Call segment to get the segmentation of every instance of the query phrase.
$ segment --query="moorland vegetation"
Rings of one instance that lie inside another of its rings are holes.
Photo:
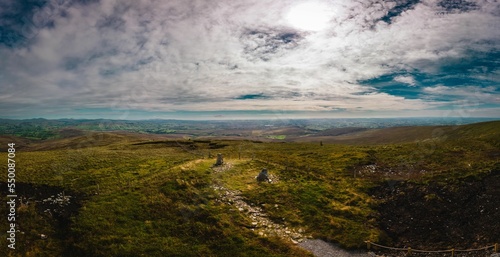
[[[9,135],[0,137],[3,145],[11,141],[18,144],[16,155],[16,179],[19,201],[17,208],[19,230],[16,251],[9,250],[4,239],[0,245],[0,255],[5,256],[312,256],[292,242],[276,236],[263,236],[253,231],[249,217],[222,200],[214,184],[238,191],[250,206],[259,206],[274,223],[302,230],[310,236],[337,243],[345,248],[364,248],[367,240],[389,245],[433,249],[482,246],[494,243],[499,239],[498,223],[500,219],[498,182],[500,177],[500,121],[457,126],[414,127],[398,130],[398,137],[407,136],[408,140],[393,141],[394,130],[378,130],[376,143],[372,134],[362,134],[337,143],[319,142],[283,142],[281,135],[268,142],[244,139],[238,140],[191,137],[166,138],[144,134],[82,130],[58,130],[63,133],[51,139],[37,140]],[[273,183],[257,183],[255,177],[263,167],[276,179]],[[221,173],[213,169],[217,153],[222,153],[227,166]],[[7,213],[7,205],[1,205],[0,212]],[[0,187],[6,189],[5,175]],[[7,170],[6,163],[1,163],[1,170]],[[6,152],[2,151],[1,158],[7,159]],[[1,228],[7,230],[6,223]]]

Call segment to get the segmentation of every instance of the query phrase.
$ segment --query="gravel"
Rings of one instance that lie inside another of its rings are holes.
[[[348,251],[341,248],[333,244],[324,241],[320,239],[306,239],[297,245],[302,248],[309,251],[318,257],[369,257],[376,256],[376,254],[357,251]]]

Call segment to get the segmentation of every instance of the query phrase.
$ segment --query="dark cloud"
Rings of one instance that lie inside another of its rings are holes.
[[[4,45],[8,47],[13,47],[19,44],[25,40],[25,37],[24,37],[17,31],[13,29],[6,26],[4,27],[0,27],[0,44]]]
[[[124,31],[125,29],[125,25],[126,21],[122,18],[120,17],[124,14],[122,13],[113,13],[113,15],[108,16],[101,19],[96,22],[96,26],[100,29],[104,30],[105,29],[115,30]]]
[[[438,6],[443,8],[443,12],[448,13],[462,12],[466,12],[479,9],[479,6],[474,2],[466,0],[443,0],[438,3]]]
[[[258,99],[266,99],[271,98],[261,93],[257,93],[259,94],[251,94],[241,95],[235,98],[237,100],[241,100]]]
[[[415,7],[414,6],[420,2],[420,0],[397,0],[392,2],[396,3],[395,4],[395,6],[387,11],[387,14],[381,18],[379,19],[388,23],[392,23],[393,18],[397,17],[402,13],[406,11],[410,10]]]
[[[257,58],[267,62],[274,57],[283,55],[287,52],[297,47],[302,37],[299,33],[285,30],[267,29],[247,29],[240,37],[244,47],[244,53],[249,56],[249,59],[253,60]]]
[[[35,39],[39,32],[45,28],[53,29],[55,26],[55,20],[62,17],[67,19],[69,16],[67,9],[73,6],[84,6],[99,3],[99,0],[25,0],[21,1],[13,0],[4,0],[0,2],[0,45],[4,45],[8,47],[22,47],[27,45],[31,40]]]
[[[102,0],[73,0],[73,2],[84,5],[99,3]],[[57,0],[58,2],[62,2],[66,0]]]
[[[29,31],[33,25],[32,18],[37,11],[48,2],[45,0],[35,0],[17,1],[7,0],[0,2],[0,44],[10,47],[14,47],[18,45],[23,44],[29,39]]]

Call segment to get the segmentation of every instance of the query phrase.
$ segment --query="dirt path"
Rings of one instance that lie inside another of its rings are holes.
[[[298,229],[290,228],[281,224],[276,223],[269,219],[261,207],[252,204],[248,204],[242,196],[240,191],[235,190],[231,190],[219,185],[214,185],[213,188],[218,191],[220,196],[219,201],[231,205],[253,221],[247,226],[261,236],[276,236],[290,241],[297,244],[303,241],[306,236],[302,229]]]
[[[324,241],[320,239],[305,239],[303,242],[299,243],[299,247],[309,251],[318,257],[373,257],[378,256],[373,253],[368,253],[360,251],[356,252],[352,251],[347,251],[333,244]]]
[[[281,224],[273,222],[264,211],[261,207],[247,202],[239,190],[232,190],[225,187],[218,180],[216,184],[213,185],[213,189],[219,193],[219,198],[216,200],[232,206],[251,220],[251,224],[247,227],[261,236],[276,236],[291,242],[304,249],[311,252],[314,255],[318,257],[367,257],[376,256],[375,254],[363,252],[349,252],[333,244],[324,241],[320,239],[313,239],[310,235],[306,234],[304,229],[300,228],[291,228]],[[222,167],[212,168],[216,173],[228,171],[232,168],[232,164],[227,164]]]

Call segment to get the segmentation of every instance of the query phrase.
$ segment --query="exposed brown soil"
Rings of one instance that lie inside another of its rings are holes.
[[[478,248],[491,245],[499,242],[500,238],[500,170],[498,168],[479,178],[471,176],[460,180],[447,183],[442,181],[438,182],[419,183],[413,182],[390,182],[376,188],[372,191],[373,197],[383,200],[378,209],[379,215],[378,219],[380,228],[384,230],[390,238],[386,243],[396,247],[409,247],[423,249],[463,249]]]
[[[65,224],[70,222],[70,217],[76,215],[81,206],[82,202],[87,196],[84,194],[66,190],[61,187],[45,185],[40,185],[29,183],[17,182],[15,187],[16,191],[17,199],[20,203],[28,205],[35,204],[38,214],[47,217],[55,218],[59,222],[65,223]],[[3,182],[0,182],[0,188],[7,188],[7,184]]]
[[[35,245],[39,241],[48,238],[56,238],[56,241],[50,241],[51,243],[58,242],[62,242],[63,252],[63,256],[76,256],[75,251],[74,243],[78,240],[71,230],[72,220],[78,213],[82,205],[82,202],[89,198],[87,195],[69,190],[56,186],[42,185],[29,183],[17,182],[15,186],[17,198],[15,198],[17,206],[17,219],[21,221],[18,225],[18,229],[17,238],[21,245],[18,251],[24,251]],[[0,182],[0,188],[8,188],[6,183]],[[6,205],[0,209],[1,213],[6,213]],[[31,209],[32,205],[35,209]],[[37,225],[32,224],[37,223]]]

